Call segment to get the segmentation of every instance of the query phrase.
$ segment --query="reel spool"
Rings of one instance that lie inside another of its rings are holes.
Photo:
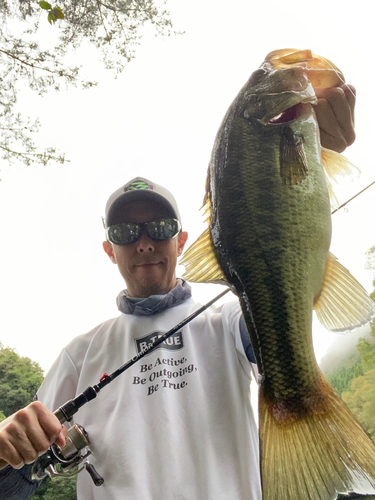
[[[56,444],[52,444],[49,450],[35,461],[32,468],[32,480],[41,480],[48,475],[51,477],[71,477],[76,475],[85,469],[90,475],[95,485],[99,486],[103,484],[104,480],[97,472],[93,465],[87,461],[83,462],[91,453],[88,447],[90,441],[87,433],[83,427],[77,424],[72,425],[68,430],[65,447],[59,448]],[[81,467],[78,466],[83,463]]]

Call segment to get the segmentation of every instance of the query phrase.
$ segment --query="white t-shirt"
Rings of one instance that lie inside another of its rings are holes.
[[[249,362],[244,352],[239,329],[240,308],[237,303],[229,303],[220,308],[211,307],[156,349],[148,354],[102,390],[97,397],[81,408],[75,416],[75,421],[85,428],[90,438],[93,455],[89,459],[106,482],[97,488],[85,471],[78,475],[78,500],[261,500],[258,449],[258,433],[250,402],[251,371],[257,368]],[[163,334],[199,307],[191,298],[181,304],[151,316],[139,316],[123,314],[102,324],[87,334],[75,338],[62,352],[47,375],[38,393],[38,399],[53,411],[79,394],[89,386],[96,384],[104,373],[112,373],[141,350],[158,334]]]

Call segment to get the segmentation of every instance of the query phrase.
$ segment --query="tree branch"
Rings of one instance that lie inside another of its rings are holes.
[[[9,52],[2,49],[0,49],[0,52],[8,56],[9,57],[18,61],[22,64],[26,65],[34,69],[37,69],[61,76],[64,76],[68,78],[72,78],[72,75],[67,74],[60,70],[52,70],[46,67],[40,67],[24,60]]]

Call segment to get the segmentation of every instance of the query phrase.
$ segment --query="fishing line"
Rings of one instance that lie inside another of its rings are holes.
[[[370,187],[375,184],[375,181],[374,181],[371,183],[366,187],[355,195],[340,206],[338,208],[331,212],[331,216],[332,215],[339,210],[349,203],[351,201],[357,197]]]

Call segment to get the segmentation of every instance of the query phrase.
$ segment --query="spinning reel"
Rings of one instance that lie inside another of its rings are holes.
[[[64,447],[60,448],[55,444],[51,445],[50,449],[35,461],[32,467],[32,480],[41,480],[48,475],[52,478],[56,476],[65,477],[71,477],[76,475],[86,468],[96,486],[101,486],[104,480],[97,472],[93,465],[85,459],[92,453],[88,447],[90,443],[88,435],[84,428],[77,424],[75,424],[69,428],[65,439],[66,443]]]

